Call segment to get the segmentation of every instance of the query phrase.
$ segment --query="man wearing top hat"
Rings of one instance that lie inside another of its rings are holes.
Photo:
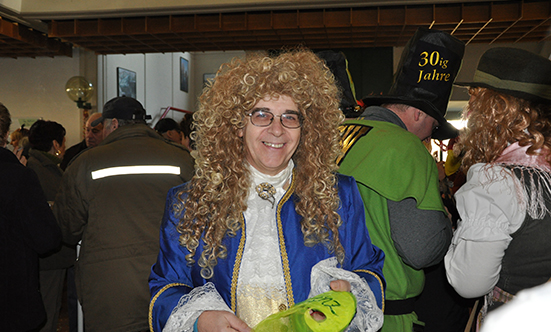
[[[457,136],[457,131],[444,119],[454,79],[460,67],[464,51],[464,43],[444,32],[420,28],[408,42],[403,52],[395,79],[388,95],[367,97],[362,100],[367,107],[360,118],[345,122],[342,128],[343,136],[343,158],[339,159],[340,172],[356,177],[366,212],[366,222],[374,244],[385,251],[385,264],[383,272],[387,282],[384,312],[385,316],[382,331],[396,332],[405,331],[421,331],[423,326],[414,311],[415,299],[423,291],[424,277],[423,268],[439,263],[447,251],[452,234],[451,225],[440,196],[437,165],[421,141],[433,137],[441,139]]]
[[[100,118],[91,123],[92,128],[103,122],[104,141],[94,148],[84,151],[69,166],[64,174],[61,187],[54,204],[54,212],[61,227],[64,241],[73,244],[82,242],[76,269],[76,280],[78,297],[83,309],[86,332],[101,331],[148,331],[148,321],[147,317],[149,301],[148,278],[151,266],[155,262],[159,246],[159,231],[166,200],[166,195],[169,189],[191,179],[193,171],[192,157],[183,147],[168,143],[146,124],[147,113],[139,101],[128,97],[118,97],[106,102]]]

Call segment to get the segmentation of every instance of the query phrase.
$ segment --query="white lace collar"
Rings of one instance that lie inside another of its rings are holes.
[[[286,168],[277,174],[272,176],[262,173],[252,166],[247,163],[251,176],[251,188],[253,192],[255,192],[255,188],[258,184],[266,182],[272,185],[277,189],[283,188],[287,181],[290,180],[294,166],[294,162],[291,158]]]

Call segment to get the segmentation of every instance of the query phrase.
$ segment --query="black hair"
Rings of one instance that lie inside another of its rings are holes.
[[[52,141],[55,140],[61,145],[65,136],[66,132],[65,128],[60,124],[53,121],[38,120],[30,127],[29,140],[31,148],[38,150],[47,152],[51,149],[53,144]]]
[[[181,131],[181,129],[179,125],[174,119],[170,118],[164,118],[159,120],[156,124],[154,128],[159,134],[162,134],[170,130],[174,130]]]
[[[184,137],[190,137],[190,135],[192,131],[193,115],[189,113],[186,113],[180,123],[180,127]]]
[[[195,141],[191,136],[191,134],[193,130],[193,114],[189,113],[186,113],[180,123],[180,127],[182,132],[183,138],[189,138],[190,142],[189,143],[190,149],[195,150],[196,146],[195,145]]]

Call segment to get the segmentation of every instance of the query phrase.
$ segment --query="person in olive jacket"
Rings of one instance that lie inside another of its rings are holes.
[[[54,216],[47,202],[39,181],[36,175],[33,171],[21,164],[15,154],[5,148],[11,121],[9,112],[5,106],[0,103],[0,189],[0,225],[0,326],[2,331],[27,331],[36,329],[46,321],[46,315],[39,287],[39,280],[38,263],[39,255],[44,255],[59,248],[61,239],[61,233]]]
[[[116,97],[105,104],[100,118],[92,122],[93,127],[103,122],[103,142],[92,149],[84,151],[70,163],[62,178],[61,189],[56,197],[53,209],[62,231],[64,241],[70,244],[81,243],[76,269],[77,294],[82,306],[86,332],[100,331],[105,332],[136,332],[148,330],[149,287],[148,282],[151,266],[155,263],[159,249],[159,232],[168,190],[190,180],[194,171],[194,162],[189,152],[181,145],[167,142],[146,124],[148,116],[140,101],[129,97]]]

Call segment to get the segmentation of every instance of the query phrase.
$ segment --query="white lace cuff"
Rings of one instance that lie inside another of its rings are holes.
[[[232,312],[216,289],[213,283],[209,282],[202,286],[194,288],[191,292],[181,297],[177,305],[173,310],[162,332],[193,332],[194,323],[203,312],[209,310],[215,310]]]
[[[348,281],[351,285],[351,293],[356,297],[357,303],[357,311],[354,318],[345,332],[361,331],[370,332],[376,332],[383,326],[383,312],[377,305],[376,299],[367,282],[362,278],[354,273],[337,267],[337,259],[333,257],[328,259],[321,261],[312,268],[311,279],[311,289],[309,298],[331,290],[329,285],[331,281],[340,279]]]

